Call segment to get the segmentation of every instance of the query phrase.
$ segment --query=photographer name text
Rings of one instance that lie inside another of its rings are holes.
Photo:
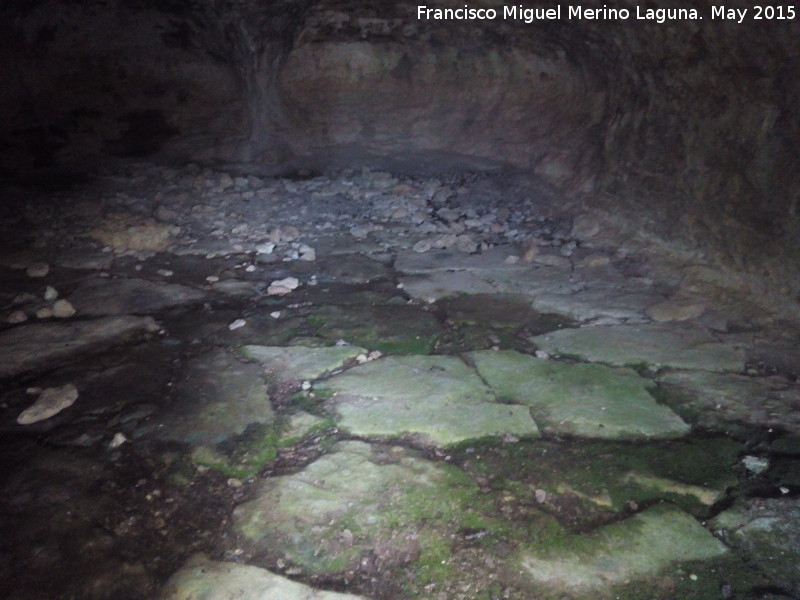
[[[682,20],[702,20],[706,18],[717,21],[728,21],[742,24],[746,21],[787,20],[794,20],[796,16],[795,7],[790,5],[772,6],[753,6],[745,8],[731,8],[724,6],[711,6],[707,12],[692,8],[649,8],[637,7],[633,9],[604,6],[600,8],[589,8],[581,6],[556,6],[549,8],[529,8],[522,5],[508,5],[501,8],[474,8],[466,4],[458,8],[432,8],[425,5],[417,5],[417,16],[418,20],[439,21],[486,21],[501,20],[520,21],[528,24],[538,21],[559,20],[634,21],[647,21],[659,23]]]

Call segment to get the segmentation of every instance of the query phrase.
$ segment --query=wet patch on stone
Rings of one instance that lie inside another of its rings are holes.
[[[782,376],[762,377],[752,377],[729,373],[715,373],[703,371],[676,371],[661,374],[658,378],[663,400],[679,414],[700,428],[730,435],[739,438],[763,437],[769,432],[781,432],[796,435],[800,434],[800,386]]]
[[[258,365],[243,363],[224,350],[216,350],[189,361],[174,388],[170,407],[151,420],[137,432],[137,436],[146,435],[152,439],[188,445],[194,462],[238,476],[250,476],[276,457],[275,417],[261,369]]]
[[[129,314],[150,314],[175,306],[196,304],[202,301],[205,296],[203,292],[177,284],[149,281],[140,279],[108,278],[99,278],[86,281],[80,285],[68,297],[80,316],[103,316]]]

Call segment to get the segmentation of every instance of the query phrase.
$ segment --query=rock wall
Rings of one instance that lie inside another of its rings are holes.
[[[10,174],[43,167],[96,165],[115,158],[217,162],[251,162],[267,165],[419,156],[421,165],[439,157],[456,157],[467,166],[513,165],[544,178],[587,206],[627,215],[641,229],[673,237],[724,262],[775,281],[784,293],[797,294],[799,283],[785,264],[799,265],[800,134],[800,21],[711,21],[709,0],[686,2],[706,17],[703,21],[635,22],[576,20],[545,21],[437,22],[417,19],[417,2],[389,0],[373,5],[353,0],[88,0],[9,0],[0,7],[0,66],[8,75],[1,92],[0,171]],[[479,0],[469,5],[502,7],[500,0]],[[639,3],[622,0],[610,6],[634,9]],[[554,7],[554,3],[532,0],[525,7]],[[726,7],[751,8],[750,2],[735,0]],[[668,7],[666,1],[654,0],[647,7]],[[584,7],[602,7],[604,3],[591,0]],[[450,0],[435,5],[463,6]]]

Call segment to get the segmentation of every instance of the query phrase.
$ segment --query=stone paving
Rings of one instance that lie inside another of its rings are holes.
[[[12,518],[0,525],[0,595],[7,598],[334,599],[787,598],[797,597],[799,459],[800,361],[768,359],[771,339],[777,349],[800,337],[796,324],[709,284],[680,287],[681,275],[698,267],[627,240],[604,237],[586,219],[541,206],[533,187],[510,192],[499,180],[483,174],[479,203],[466,176],[421,179],[364,169],[288,179],[228,173],[191,166],[171,170],[142,164],[57,196],[3,204],[0,258],[0,428],[4,432],[0,508]]]

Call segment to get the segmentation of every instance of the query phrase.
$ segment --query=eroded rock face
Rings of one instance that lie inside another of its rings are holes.
[[[0,163],[4,172],[65,164],[97,164],[98,158],[155,156],[202,161],[250,161],[265,165],[408,159],[417,167],[513,165],[540,176],[594,207],[629,215],[633,231],[643,227],[708,251],[708,255],[770,281],[779,293],[798,290],[786,264],[799,256],[796,180],[800,159],[792,146],[800,134],[798,59],[800,19],[754,21],[752,12],[744,23],[711,18],[711,2],[695,3],[700,19],[668,21],[562,19],[558,21],[435,21],[418,18],[417,2],[393,0],[373,6],[346,0],[229,0],[212,4],[114,0],[108,4],[15,1],[0,7],[6,71],[16,73],[0,94],[5,144]],[[544,0],[532,0],[527,8],[550,7]],[[665,0],[656,0],[647,7],[672,8]]]

